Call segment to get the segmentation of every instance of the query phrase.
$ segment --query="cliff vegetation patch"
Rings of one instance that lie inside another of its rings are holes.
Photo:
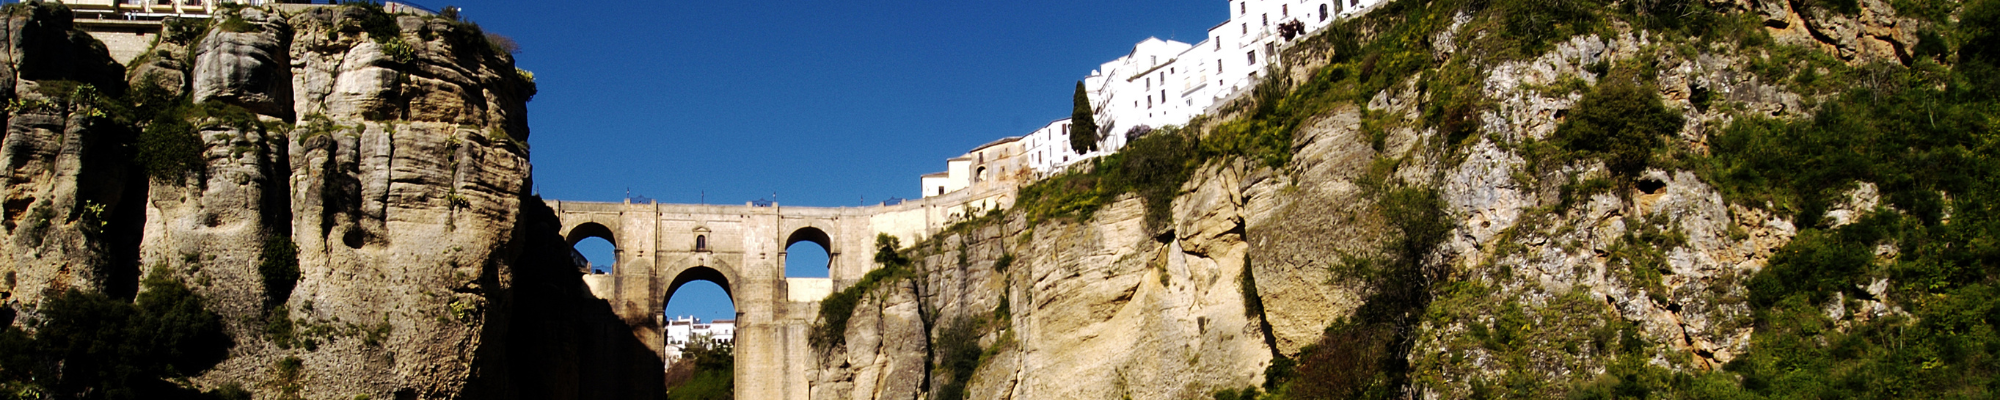
[[[205,392],[185,387],[183,379],[197,375],[223,361],[234,342],[223,330],[221,318],[204,306],[203,299],[163,269],[156,269],[142,281],[144,288],[132,302],[99,293],[72,289],[47,299],[22,324],[30,329],[9,326],[0,331],[0,396],[18,398],[137,399],[144,398],[196,399],[223,398],[221,391]]]

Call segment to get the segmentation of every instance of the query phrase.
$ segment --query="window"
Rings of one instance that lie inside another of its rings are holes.
[[[1281,16],[1288,17],[1289,15],[1289,9],[1288,5],[1281,5]]]
[[[1224,64],[1221,59],[1216,62],[1217,69],[1216,73],[1219,74],[1223,73]]]
[[[1217,36],[1219,37],[1217,37],[1213,39],[1215,50],[1220,50],[1221,48],[1221,37]]]
[[[1148,89],[1150,89],[1152,84],[1151,83],[1152,81],[1150,77],[1149,77],[1145,79],[1145,84]]]
[[[705,235],[697,235],[695,243],[695,251],[707,251],[708,249]]]
[[[936,191],[937,195],[941,195],[945,194],[944,188],[943,186],[939,186]]]
[[[1241,26],[1242,33],[1247,35],[1248,32],[1247,27],[1247,23],[1242,23]]]
[[[1267,60],[1275,56],[1275,43],[1265,43],[1265,57]]]
[[[1155,56],[1149,56],[1151,64],[1153,65],[1157,65],[1159,63],[1157,59],[1157,58],[1156,54]]]
[[[1254,50],[1247,52],[1248,65],[1254,66],[1256,63],[1256,53]]]
[[[1239,15],[1247,13],[1247,1],[1239,2]]]
[[[1269,25],[1269,21],[1268,14],[1262,14],[1262,25],[1268,27]]]
[[[1328,17],[1328,5],[1322,4],[1320,7],[1320,20],[1325,21]]]
[[[1162,90],[1161,89],[1160,96],[1161,100],[1163,104],[1165,103],[1167,98],[1166,93],[1166,91]]]

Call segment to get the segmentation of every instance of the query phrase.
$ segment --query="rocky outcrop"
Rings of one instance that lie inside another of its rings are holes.
[[[321,398],[560,398],[649,397],[659,381],[581,354],[655,356],[629,340],[602,302],[590,302],[551,212],[530,195],[525,104],[534,94],[533,81],[471,23],[430,16],[390,15],[365,5],[226,9],[211,21],[171,21],[168,34],[125,72],[94,39],[71,27],[67,10],[54,4],[7,5],[0,67],[8,130],[0,158],[8,167],[0,270],[6,277],[0,296],[12,309],[31,313],[41,297],[70,288],[133,296],[142,269],[182,279],[220,315],[234,341],[227,360],[186,383],[200,390],[235,384],[266,396]],[[159,138],[187,141],[189,149],[161,147]],[[138,165],[135,160],[187,160],[182,164]],[[567,320],[558,330],[532,321]],[[279,364],[297,364],[297,373],[279,373]],[[116,109],[93,102],[129,102]]]
[[[296,389],[306,397],[370,395],[386,398],[459,398],[479,373],[503,373],[509,294],[526,245],[520,217],[529,180],[523,106],[533,91],[507,55],[489,50],[475,27],[455,21],[409,15],[390,16],[362,7],[319,7],[288,14],[251,7],[226,16],[195,45],[188,78],[195,101],[234,105],[257,115],[258,125],[201,128],[206,166],[184,180],[154,180],[142,262],[184,273],[214,300],[240,342],[230,358],[201,380],[211,384],[263,382],[279,359],[295,356],[304,368]],[[267,328],[289,316],[295,337],[273,336]],[[273,282],[273,272],[295,268],[295,282]],[[420,102],[446,91],[444,98],[473,100],[445,104]],[[403,47],[394,57],[380,50],[386,43]]]
[[[99,43],[71,25],[69,10],[58,7],[7,5],[0,12],[0,102],[5,102],[5,139],[0,145],[0,162],[6,169],[4,182],[0,182],[0,248],[0,303],[30,314],[45,296],[71,289],[105,291],[116,296],[131,297],[137,287],[137,269],[130,262],[137,242],[135,225],[144,188],[130,185],[134,180],[129,146],[134,132],[112,120],[104,111],[124,90],[122,71]]]
[[[1266,382],[1266,366],[1281,365],[1324,345],[1383,289],[1353,271],[1391,257],[1383,248],[1402,239],[1399,222],[1384,216],[1381,195],[1395,187],[1434,191],[1452,229],[1437,246],[1415,255],[1430,281],[1408,324],[1394,326],[1408,342],[1391,342],[1408,369],[1407,394],[1427,398],[1466,398],[1499,382],[1537,382],[1536,393],[1557,397],[1583,379],[1606,374],[1618,356],[1670,372],[1713,372],[1749,353],[1755,324],[1746,282],[1801,231],[1786,215],[1730,202],[1691,165],[1666,162],[1615,183],[1605,164],[1591,157],[1553,158],[1535,147],[1548,145],[1590,88],[1614,76],[1613,65],[1642,65],[1647,86],[1682,123],[1671,138],[1674,149],[1709,152],[1711,136],[1739,118],[1806,119],[1826,93],[1797,93],[1798,81],[1761,75],[1759,70],[1799,63],[1713,41],[1692,48],[1672,36],[1613,21],[1607,31],[1556,40],[1538,54],[1472,60],[1476,136],[1448,145],[1427,114],[1441,96],[1433,69],[1400,79],[1382,90],[1304,118],[1292,134],[1291,161],[1278,168],[1223,156],[1201,165],[1175,196],[1165,230],[1146,230],[1141,199],[1127,197],[1084,220],[1027,221],[1020,213],[948,231],[911,249],[925,255],[911,289],[887,290],[868,298],[848,327],[848,344],[823,351],[812,394],[817,399],[909,398],[912,391],[935,394],[941,378],[896,367],[939,357],[940,324],[890,323],[919,318],[981,320],[983,356],[966,392],[973,398],[1189,398]],[[1854,13],[1798,2],[1739,2],[1778,43],[1818,49],[1852,65],[1908,62],[1924,19],[1900,16],[1882,1],[1863,0]],[[1461,13],[1425,46],[1440,63],[1462,56],[1485,32]],[[1326,68],[1334,46],[1310,40],[1287,57],[1292,81],[1356,71]],[[1833,226],[1851,223],[1883,204],[1875,185],[1862,183],[1825,213]],[[1825,307],[1830,318],[1874,319],[1903,311],[1869,296],[1838,294]],[[1240,104],[1221,108],[1217,121],[1256,117]],[[1889,284],[1879,281],[1853,290],[1878,297]],[[1607,350],[1616,339],[1642,346]],[[1221,121],[1189,130],[1209,135]],[[1364,25],[1348,34],[1379,35]],[[1579,189],[1585,182],[1607,182],[1597,189]],[[1875,257],[1895,257],[1887,245]]]
[[[1844,60],[1857,63],[1878,62],[1893,62],[1907,65],[1912,61],[1914,47],[1919,43],[1918,29],[1929,24],[1919,18],[1898,14],[1888,1],[1876,0],[1856,0],[1857,8],[1850,10],[1838,10],[1825,5],[1837,2],[1824,3],[1794,0],[1740,0],[1731,5],[1750,10],[1758,15],[1773,37],[1781,43],[1817,47]]]
[[[290,44],[292,37],[289,23],[279,16],[261,9],[250,8],[241,10],[236,17],[250,28],[243,32],[235,32],[230,29],[212,29],[196,47],[193,74],[194,102],[220,101],[238,105],[258,114],[289,120],[293,119],[291,91]]]
[[[1183,198],[1200,202],[1175,207],[1178,234],[1158,238],[1144,227],[1142,201],[1132,198],[1108,206],[1088,222],[1050,222],[1030,227],[1020,215],[921,243],[911,250],[921,254],[917,277],[889,285],[865,298],[848,324],[845,344],[820,351],[821,368],[813,373],[814,399],[904,398],[939,387],[954,378],[926,375],[923,362],[936,351],[933,334],[956,323],[982,326],[978,343],[988,354],[965,384],[969,398],[1174,398],[1203,396],[1215,390],[1256,385],[1272,356],[1261,318],[1242,289],[1248,251],[1240,208],[1246,180],[1240,166],[1204,172]]]

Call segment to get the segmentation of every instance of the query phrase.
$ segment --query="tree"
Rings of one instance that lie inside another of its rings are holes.
[[[1094,111],[1083,83],[1079,81],[1076,86],[1074,97],[1070,131],[1070,143],[1073,150],[1080,154],[1087,153],[1098,149],[1098,129],[1093,117]]]
[[[1555,135],[1565,148],[1581,155],[1600,157],[1614,176],[1627,180],[1634,178],[1647,167],[1653,150],[1667,144],[1666,140],[1676,133],[1683,123],[1683,116],[1663,106],[1659,95],[1652,88],[1617,79],[1599,85],[1580,99],[1570,118],[1559,126]]]

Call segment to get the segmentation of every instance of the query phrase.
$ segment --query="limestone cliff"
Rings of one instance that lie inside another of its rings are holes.
[[[97,289],[128,296],[137,288],[136,270],[129,265],[136,239],[129,228],[144,197],[144,188],[126,184],[132,177],[130,149],[125,146],[133,139],[132,131],[107,119],[99,102],[125,92],[120,69],[95,40],[70,26],[71,16],[65,8],[7,7],[4,18],[5,49],[0,49],[0,99],[7,102],[5,146],[0,146],[0,161],[8,169],[0,194],[5,199],[0,234],[0,300],[19,310],[37,303],[48,293],[74,288]]]
[[[1753,299],[1774,294],[1766,269],[1776,257],[1800,264],[1794,239],[1892,214],[1921,215],[1920,202],[1891,207],[1868,178],[1836,178],[1823,209],[1745,197],[1756,188],[1717,170],[1745,156],[1741,138],[1760,133],[1732,125],[1806,123],[1832,104],[1918,88],[1883,83],[1902,71],[1939,71],[1938,31],[1950,28],[1953,3],[1927,17],[1868,0],[1843,11],[1836,3],[1746,2],[1655,2],[1561,17],[1576,23],[1551,27],[1510,25],[1520,13],[1560,13],[1563,1],[1539,10],[1486,2],[1398,2],[1290,47],[1285,68],[1250,95],[1168,134],[1188,136],[1185,179],[1176,180],[1162,223],[1149,223],[1146,188],[1119,188],[1138,153],[1105,159],[1093,171],[1055,177],[1025,192],[1017,208],[964,223],[900,251],[921,256],[907,275],[867,283],[841,340],[822,343],[812,394],[815,399],[960,398],[1209,398],[1211,394],[1269,391],[1280,398],[1413,397],[1430,398],[1599,396],[1608,393],[1784,393],[1770,383],[1772,356],[1772,343],[1825,348],[1827,339],[1787,342],[1801,330],[1861,341],[1868,324],[1902,324],[1911,315],[1892,288],[1916,291],[1881,274],[1909,247],[1869,242],[1852,275],[1836,275],[1832,300],[1803,300],[1799,315],[1823,315],[1826,321],[1773,329],[1780,307]],[[1665,121],[1634,169],[1618,153],[1567,137],[1619,98],[1609,92],[1659,103],[1617,114],[1609,121]],[[952,329],[972,325],[977,352],[960,352]],[[1828,75],[1861,79],[1871,92],[1814,81]],[[1665,11],[1667,6],[1698,22],[1660,22]],[[1273,133],[1281,146],[1259,147],[1256,135]],[[1983,297],[1977,283],[1956,296]]]
[[[472,23],[443,17],[386,13],[377,6],[228,7],[213,20],[168,21],[162,39],[125,69],[111,62],[101,44],[69,26],[69,13],[59,5],[31,3],[8,6],[6,63],[0,69],[8,88],[7,164],[4,287],[0,294],[12,308],[32,314],[40,298],[72,288],[131,297],[144,270],[186,281],[222,319],[234,343],[226,360],[185,383],[199,390],[236,385],[269,398],[531,398],[620,397],[648,390],[609,385],[602,367],[583,366],[575,350],[620,345],[595,342],[609,314],[592,314],[569,249],[554,233],[553,214],[529,194],[526,103],[536,92],[532,78]],[[599,376],[593,389],[578,388],[585,375]],[[531,365],[533,373],[517,373],[515,365]]]

